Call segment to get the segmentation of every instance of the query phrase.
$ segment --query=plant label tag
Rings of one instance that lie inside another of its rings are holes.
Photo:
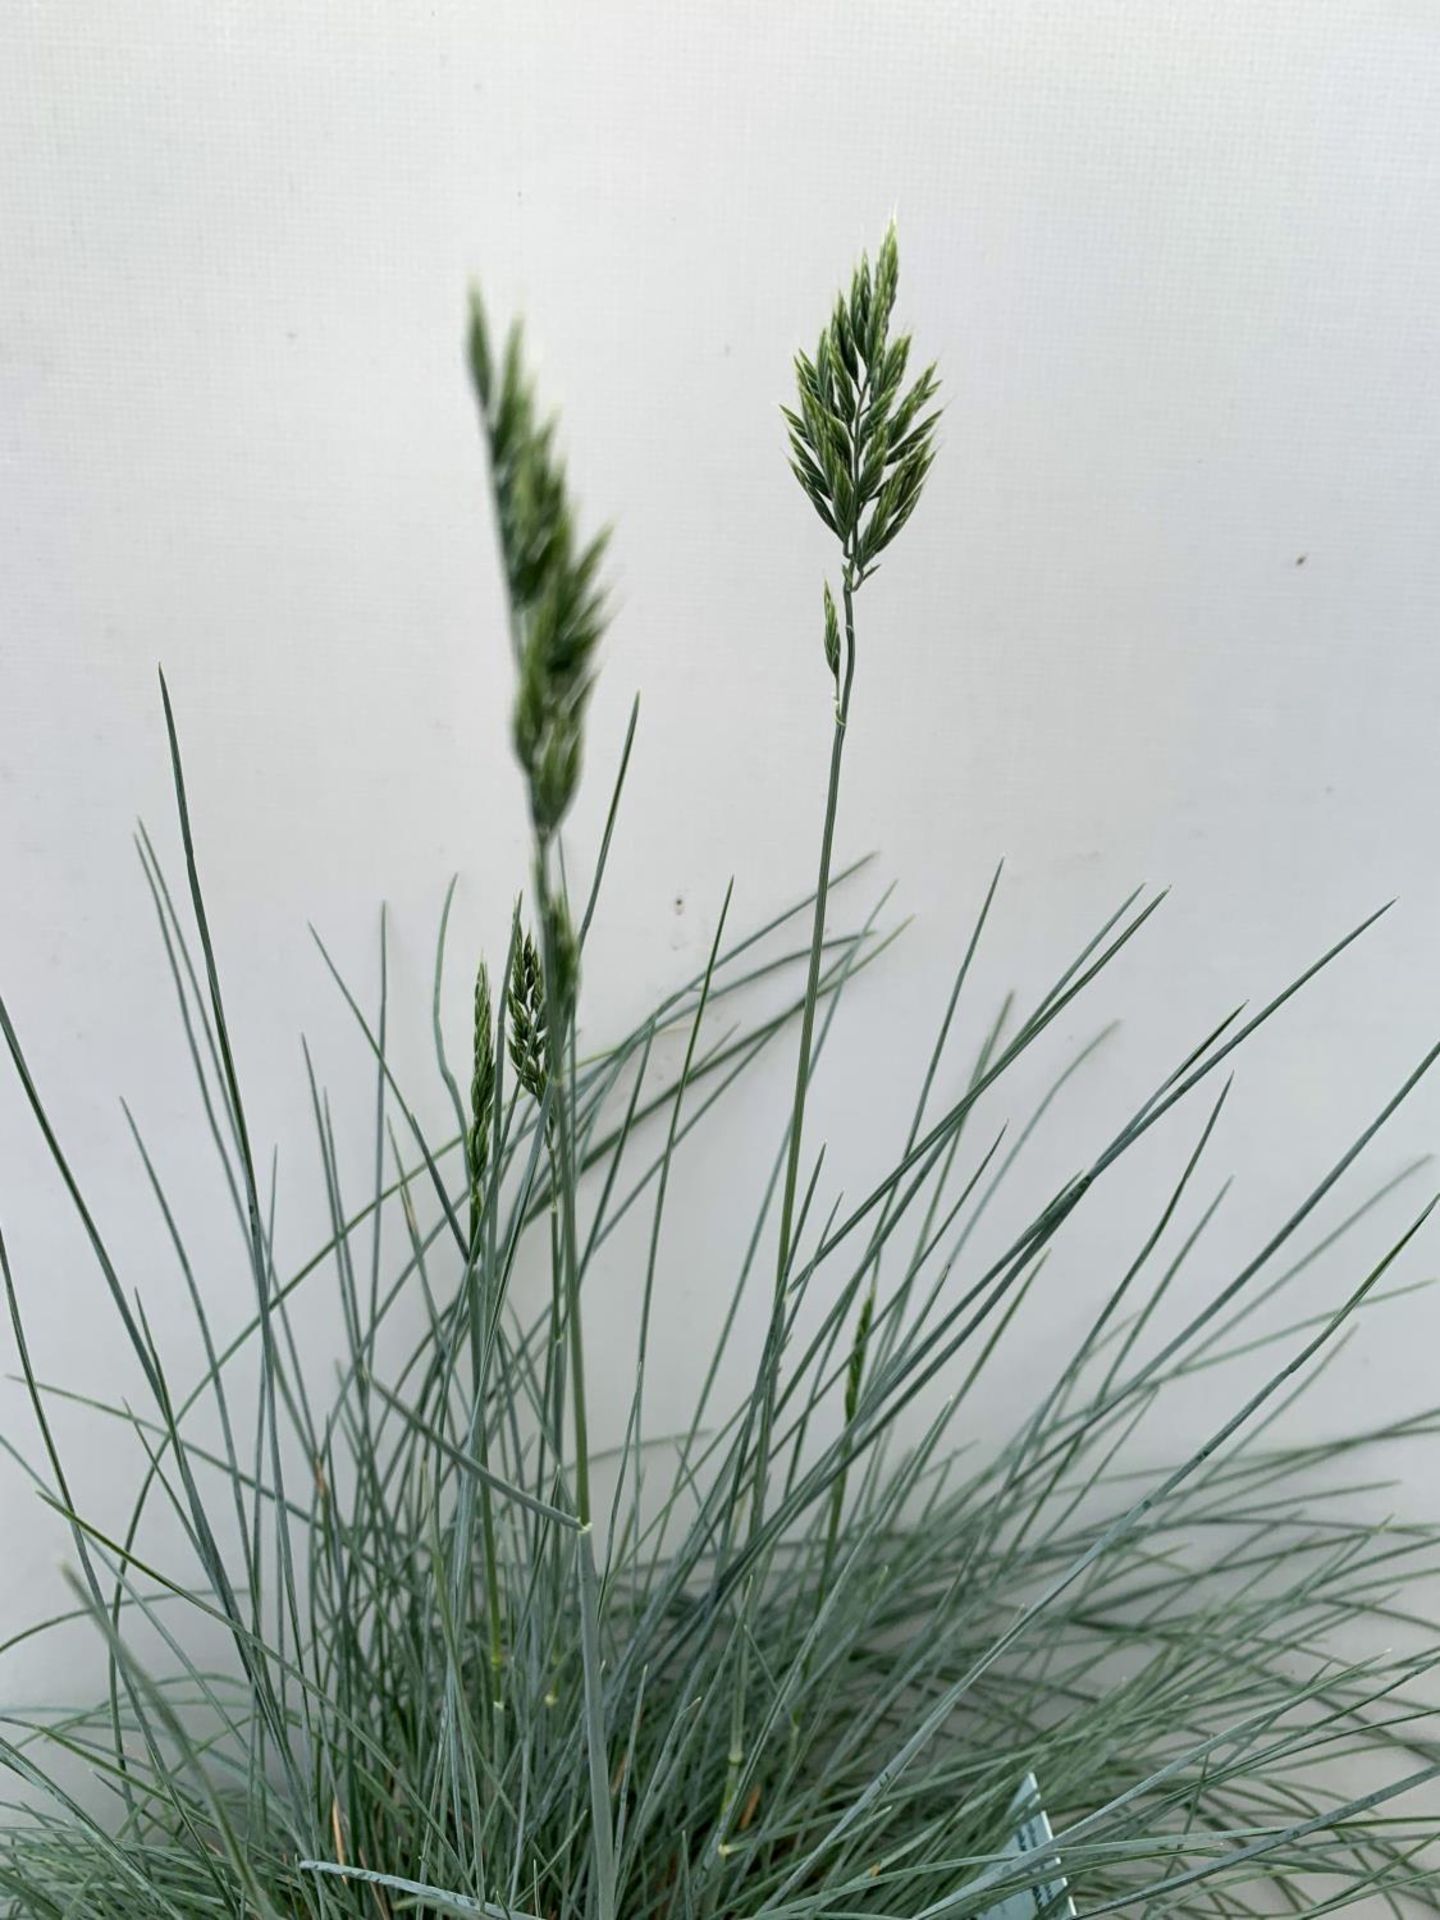
[[[1005,1857],[1039,1856],[1034,1864],[1053,1873],[1045,1882],[1020,1890],[985,1910],[976,1920],[1073,1920],[1076,1911],[1059,1868],[1059,1858],[1052,1848],[1053,1832],[1040,1800],[1037,1781],[1033,1773],[1026,1776],[1011,1806],[1017,1824],[1003,1852]]]

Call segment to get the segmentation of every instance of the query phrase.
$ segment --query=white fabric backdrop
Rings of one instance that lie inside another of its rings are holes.
[[[298,1255],[322,1229],[298,1031],[312,1036],[358,1188],[366,1161],[372,1079],[309,943],[307,918],[370,991],[379,900],[389,902],[398,1046],[424,1073],[431,939],[446,879],[460,872],[452,1033],[462,1043],[468,956],[500,945],[524,864],[523,810],[506,748],[510,683],[484,483],[460,349],[466,280],[529,318],[587,511],[615,521],[618,599],[572,846],[587,861],[633,689],[644,689],[640,740],[587,983],[587,1030],[599,1039],[701,961],[729,874],[743,925],[810,885],[829,723],[818,616],[826,539],[787,474],[776,404],[838,281],[899,211],[903,315],[946,378],[944,449],[921,511],[864,601],[841,850],[877,849],[914,928],[858,996],[822,1079],[811,1135],[831,1139],[828,1177],[853,1192],[902,1129],[949,973],[996,857],[1009,857],[974,1029],[1008,983],[1034,992],[1138,881],[1176,888],[1143,941],[1056,1036],[1056,1062],[1120,1014],[1125,1022],[1039,1146],[1035,1181],[1074,1170],[1102,1130],[1231,1003],[1270,992],[1369,909],[1398,894],[1400,906],[1244,1059],[1214,1161],[1238,1180],[1187,1298],[1217,1286],[1299,1200],[1439,1032],[1440,406],[1440,20],[1427,0],[1089,0],[1089,4],[469,4],[64,0],[0,16],[0,517],[0,981],[99,1217],[186,1369],[182,1298],[116,1102],[123,1090],[177,1193],[221,1327],[245,1314],[247,1283],[215,1182],[129,834],[139,814],[174,855],[155,662],[165,662],[181,722],[214,921],[257,1130],[281,1143],[280,1230]],[[42,1372],[95,1391],[130,1389],[96,1276],[11,1077],[0,1077],[0,1211]],[[685,1333],[733,1262],[739,1209],[720,1167],[755,1191],[790,1073],[778,1058],[676,1182],[663,1390],[683,1396]],[[1127,1257],[1198,1112],[1078,1227],[1025,1353],[1039,1367]],[[1307,1420],[1323,1427],[1424,1403],[1433,1393],[1440,1310],[1423,1295],[1373,1322]],[[57,1595],[62,1538],[15,1471],[0,1475],[0,1629]],[[1357,1172],[1356,1198],[1434,1143],[1440,1089],[1422,1090]],[[134,1479],[132,1452],[67,1419],[89,1450],[84,1492],[102,1507]],[[1413,1444],[1383,1505],[1417,1512],[1435,1479],[1433,1443]],[[623,1270],[605,1326],[620,1404],[628,1356]],[[1306,1309],[1357,1279],[1373,1238],[1319,1277]],[[323,1356],[335,1312],[322,1280],[300,1330]],[[10,1388],[5,1429],[28,1445],[29,1419]],[[1435,1236],[1406,1259],[1406,1281],[1434,1268]]]

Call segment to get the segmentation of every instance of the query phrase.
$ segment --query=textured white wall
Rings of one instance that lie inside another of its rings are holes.
[[[840,838],[848,852],[878,846],[917,925],[857,997],[811,1125],[852,1194],[901,1129],[949,972],[995,858],[1010,862],[970,1032],[1009,982],[1035,991],[1137,881],[1175,884],[1143,942],[1056,1035],[1056,1060],[1119,1013],[1125,1026],[1056,1120],[1040,1166],[1068,1173],[1107,1124],[1229,1004],[1273,989],[1370,907],[1399,894],[1399,908],[1247,1057],[1215,1150],[1238,1184],[1187,1298],[1222,1283],[1377,1108],[1440,1029],[1437,721],[1440,717],[1440,17],[1430,0],[1253,0],[536,5],[55,0],[0,16],[0,518],[0,981],[99,1218],[186,1367],[178,1288],[116,1106],[124,1090],[176,1191],[220,1325],[244,1313],[246,1284],[196,1115],[129,832],[138,813],[174,852],[155,664],[164,661],[180,714],[212,911],[258,1133],[282,1144],[281,1236],[303,1252],[321,1225],[297,1031],[313,1037],[359,1188],[371,1081],[308,942],[308,917],[369,991],[379,900],[389,901],[399,1047],[422,1071],[431,939],[445,880],[460,872],[457,955],[499,944],[524,863],[523,809],[506,748],[510,686],[484,480],[459,348],[466,279],[529,316],[587,510],[615,520],[619,607],[593,717],[590,785],[572,839],[586,861],[633,689],[645,692],[640,742],[588,984],[588,1028],[600,1036],[701,960],[728,875],[747,923],[809,885],[829,725],[817,616],[826,540],[787,474],[776,404],[852,257],[900,213],[903,314],[947,381],[946,443],[921,513],[862,603],[861,667]],[[10,1076],[0,1077],[0,1210],[42,1372],[98,1391],[131,1389],[84,1247]],[[717,1166],[753,1184],[769,1151],[789,1068],[778,1059],[677,1185],[670,1298],[701,1303],[733,1254],[738,1210]],[[1432,1396],[1440,1311],[1422,1296],[1371,1325],[1313,1420],[1341,1423]],[[1055,1267],[1056,1338],[1111,1275],[1184,1138],[1173,1129]],[[0,1629],[54,1593],[62,1542],[15,1471],[0,1476]],[[1422,1090],[1359,1169],[1356,1196],[1435,1142],[1440,1089]],[[85,1428],[85,1491],[102,1505],[133,1479],[132,1458]],[[1392,1461],[1410,1510],[1436,1475],[1429,1442]],[[317,1293],[301,1329],[321,1352],[335,1309]],[[627,1354],[621,1313],[607,1323],[619,1397]],[[30,1425],[12,1388],[4,1428],[29,1445]],[[1313,1297],[1358,1278],[1360,1248]],[[1434,1236],[1403,1277],[1434,1268]]]

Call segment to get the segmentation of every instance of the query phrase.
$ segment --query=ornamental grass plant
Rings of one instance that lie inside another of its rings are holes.
[[[1200,1032],[1119,1129],[1075,1150],[1073,1175],[1037,1199],[1024,1180],[1037,1063],[1057,1086],[1074,1068],[1055,1025],[1143,929],[1157,901],[1127,899],[1028,1007],[972,1008],[971,980],[1000,876],[977,906],[903,1139],[849,1196],[827,1182],[816,1062],[842,1038],[846,990],[889,946],[883,905],[846,917],[864,874],[832,870],[847,732],[867,676],[864,587],[895,554],[936,456],[940,382],[895,323],[899,260],[893,230],[833,304],[784,414],[795,478],[833,540],[832,574],[816,591],[817,721],[833,733],[814,890],[770,923],[738,936],[722,911],[705,966],[599,1052],[576,1042],[587,943],[621,806],[632,719],[594,872],[578,879],[561,853],[607,612],[605,537],[578,527],[554,423],[540,408],[518,326],[501,342],[473,303],[468,346],[514,644],[514,743],[533,827],[533,862],[505,951],[478,962],[463,1053],[442,1020],[448,900],[436,955],[433,1035],[452,1122],[431,1138],[389,1052],[387,1005],[366,1007],[322,948],[376,1075],[375,1142],[362,1205],[312,1078],[329,1238],[297,1272],[276,1260],[271,1173],[252,1128],[204,894],[176,718],[164,692],[181,850],[172,874],[143,835],[140,849],[207,1126],[254,1290],[242,1333],[220,1339],[180,1203],[137,1130],[136,1178],[162,1215],[206,1360],[190,1375],[115,1260],[4,1006],[4,1039],[145,1395],[87,1407],[99,1430],[134,1447],[137,1487],[128,1511],[82,1512],[56,1434],[65,1356],[31,1350],[26,1304],[42,1281],[1,1241],[4,1287],[35,1434],[5,1444],[69,1531],[73,1605],[5,1647],[3,1696],[17,1698],[36,1635],[92,1629],[108,1679],[92,1709],[5,1710],[0,1752],[15,1785],[0,1837],[0,1914],[58,1920],[377,1920],[407,1914],[550,1920],[1025,1920],[1026,1916],[1436,1911],[1440,1792],[1439,1637],[1423,1606],[1440,1536],[1418,1522],[1373,1526],[1362,1495],[1385,1444],[1435,1432],[1430,1416],[1397,1420],[1329,1447],[1287,1440],[1284,1418],[1361,1310],[1396,1291],[1429,1199],[1394,1232],[1353,1163],[1437,1057],[1434,1048],[1244,1262],[1219,1270],[1206,1236],[1219,1203],[1208,1157],[1235,1052],[1364,929],[1350,933],[1268,1000]],[[660,1432],[647,1397],[673,1171],[758,1060],[790,1052],[794,1095],[767,1121],[772,1151],[712,1350],[688,1351],[690,1420]],[[972,1406],[999,1359],[1024,1342],[1073,1215],[1107,1205],[1111,1171],[1169,1115],[1189,1136],[1087,1328],[994,1444],[977,1445]],[[642,1253],[628,1411],[615,1432],[591,1417],[598,1262],[624,1222]],[[327,1292],[344,1341],[339,1374],[307,1365],[291,1319],[301,1290]],[[1201,1388],[1204,1441],[1153,1464],[1174,1402]],[[732,1392],[743,1327],[764,1329],[757,1362]],[[1317,1298],[1321,1258],[1348,1283]]]

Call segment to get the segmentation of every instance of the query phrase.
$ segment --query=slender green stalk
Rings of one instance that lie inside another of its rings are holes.
[[[549,1014],[548,1096],[555,1149],[558,1220],[559,1294],[567,1343],[574,1444],[573,1476],[576,1511],[583,1526],[591,1522],[590,1453],[585,1372],[585,1350],[579,1286],[579,1258],[575,1188],[575,1149],[572,1114],[567,1088],[572,1056],[573,995],[566,980],[574,963],[564,951],[566,920],[562,899],[552,891],[548,842],[542,841],[536,860],[535,874],[538,909],[543,931]]]
[[[786,1286],[793,1256],[794,1209],[798,1186],[805,1110],[811,1074],[811,1054],[819,986],[843,757],[855,668],[854,590],[848,559],[843,587],[845,647],[842,681],[835,712],[807,978],[801,1010],[796,1074],[781,1202],[776,1268],[769,1334],[759,1384],[759,1404],[751,1510],[751,1529],[756,1532],[763,1521]]]
[[[902,400],[900,390],[908,360],[909,337],[890,342],[889,327],[898,279],[898,249],[893,226],[880,249],[873,285],[867,258],[854,275],[848,301],[842,294],[812,360],[797,357],[799,413],[788,411],[794,472],[842,551],[843,648],[829,586],[824,590],[824,654],[837,688],[806,991],[803,1000],[769,1328],[757,1378],[754,1463],[749,1485],[751,1550],[762,1539],[775,1407],[781,1369],[806,1106],[844,749],[856,666],[855,593],[915,507],[929,466],[936,415],[922,413],[936,389],[932,368],[923,373]],[[728,1770],[717,1845],[723,1846],[745,1752],[744,1726],[755,1581],[746,1579],[740,1615],[741,1643],[733,1693]],[[844,1498],[843,1478],[832,1495],[832,1508]]]

